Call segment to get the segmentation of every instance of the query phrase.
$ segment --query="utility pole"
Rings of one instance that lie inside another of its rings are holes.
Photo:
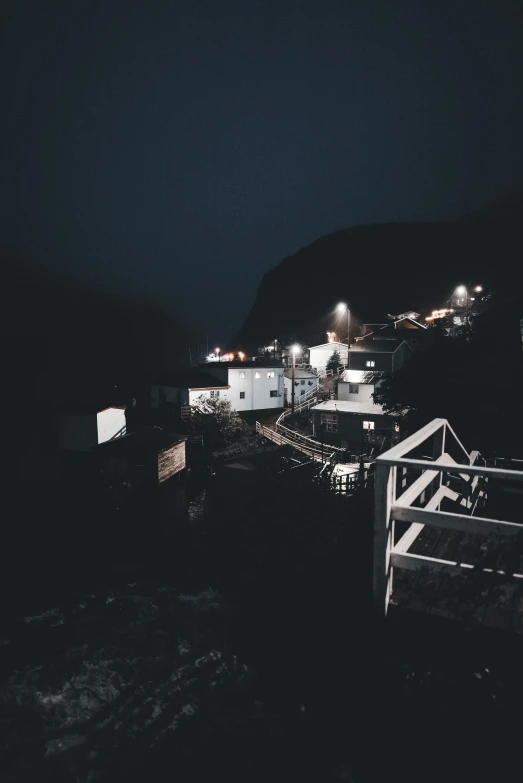
[[[295,367],[296,351],[294,343],[292,349],[293,360],[292,365],[292,376],[291,399],[291,407],[292,411],[291,416],[294,423],[295,405]]]

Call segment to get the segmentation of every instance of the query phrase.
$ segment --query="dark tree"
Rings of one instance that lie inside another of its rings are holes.
[[[341,365],[341,358],[338,350],[335,350],[329,359],[326,366],[327,370],[331,369],[336,371]]]

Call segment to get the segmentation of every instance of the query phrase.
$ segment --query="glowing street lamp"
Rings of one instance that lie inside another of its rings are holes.
[[[240,351],[238,355],[239,355],[240,361],[243,361],[245,357],[245,354],[244,353]]]
[[[350,346],[350,311],[348,305],[344,303],[339,303],[336,308],[338,312],[342,313],[347,312],[347,327],[348,331],[347,336],[347,341],[348,349]]]
[[[218,359],[219,362],[220,360],[220,348],[218,347],[216,348],[215,349],[215,354],[217,355]]]
[[[479,293],[483,291],[483,287],[478,285],[474,289],[475,292]]]

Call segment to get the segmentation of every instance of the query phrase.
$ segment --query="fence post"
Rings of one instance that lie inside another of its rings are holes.
[[[377,460],[375,464],[375,498],[374,521],[374,549],[373,582],[374,602],[378,615],[386,615],[392,589],[392,570],[390,566],[390,552],[394,542],[394,521],[391,516],[395,494],[396,468],[388,465]]]

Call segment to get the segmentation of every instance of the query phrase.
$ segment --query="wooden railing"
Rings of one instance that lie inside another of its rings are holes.
[[[441,571],[453,575],[464,573],[473,568],[472,564],[455,562],[414,554],[408,551],[425,525],[471,534],[515,536],[523,533],[523,524],[471,515],[484,504],[488,482],[497,479],[523,483],[523,470],[519,470],[486,466],[478,452],[467,453],[446,419],[436,419],[376,459],[375,479],[374,546],[374,563],[373,584],[375,605],[380,614],[387,613],[393,586],[394,568],[413,570],[427,569]],[[463,508],[464,513],[443,512],[439,509],[444,499],[450,499]],[[395,522],[409,523],[408,527],[398,541],[395,536]],[[414,451],[430,452],[432,457],[409,457]],[[523,579],[523,574],[513,573],[510,578]],[[506,576],[502,571],[484,570]]]

